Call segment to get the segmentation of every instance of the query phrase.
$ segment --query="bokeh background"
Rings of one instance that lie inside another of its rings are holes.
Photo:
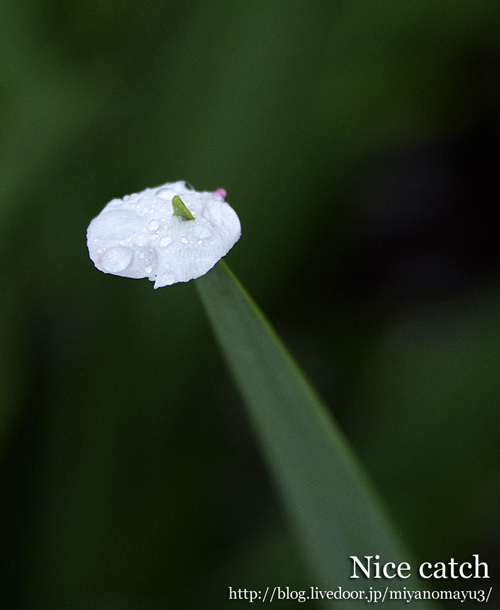
[[[328,403],[370,473],[419,561],[468,561],[474,552],[489,563],[494,583],[499,567],[500,529],[500,210],[500,4],[495,0],[243,0],[168,0],[7,0],[0,4],[0,493],[0,607],[9,610],[145,610],[226,607],[229,589],[318,585],[304,559],[258,451],[242,405],[214,342],[192,282],[155,291],[150,282],[103,275],[87,259],[86,226],[110,199],[169,181],[187,180],[200,190],[225,189],[241,220],[244,235],[226,260],[271,320]],[[447,582],[445,588],[485,586],[481,583]]]

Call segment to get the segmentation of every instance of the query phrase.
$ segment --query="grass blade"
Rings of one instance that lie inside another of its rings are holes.
[[[392,590],[426,588],[413,577],[418,568],[403,547],[351,448],[324,406],[265,318],[224,262],[220,262],[215,268],[195,282],[219,343],[246,404],[269,468],[281,493],[286,507],[308,557],[316,585],[332,590],[340,586],[344,589],[369,590],[370,586],[383,591],[388,584]],[[365,556],[380,556],[380,562],[409,562],[412,568],[412,576],[406,580],[383,580],[351,579],[353,554],[363,561]],[[413,607],[422,610],[431,608],[431,602],[412,600]],[[351,608],[365,607],[366,600],[350,601]]]

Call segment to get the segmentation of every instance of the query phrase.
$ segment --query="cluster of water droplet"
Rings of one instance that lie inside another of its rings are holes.
[[[227,253],[240,237],[241,229],[237,214],[224,200],[225,192],[221,189],[214,192],[196,192],[184,182],[175,182],[110,201],[98,216],[92,220],[87,231],[87,241],[90,257],[98,269],[104,272],[131,278],[141,278],[146,277],[155,282],[155,288],[200,277],[215,265],[217,261]],[[172,200],[177,194],[194,217],[194,220],[187,220],[173,214]]]

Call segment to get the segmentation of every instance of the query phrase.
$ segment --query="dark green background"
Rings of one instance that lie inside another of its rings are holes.
[[[260,458],[242,406],[214,344],[192,282],[154,291],[151,283],[100,274],[88,258],[85,233],[88,223],[110,199],[169,181],[187,180],[200,190],[225,189],[242,222],[243,236],[226,260],[274,324],[328,402],[362,458],[419,561],[468,560],[473,552],[489,562],[495,579],[499,570],[500,231],[500,4],[495,0],[263,0],[233,1],[6,0],[0,4],[0,484],[0,607],[9,610],[143,610],[226,607],[228,588],[317,585],[303,560]],[[445,589],[486,585],[447,581]]]

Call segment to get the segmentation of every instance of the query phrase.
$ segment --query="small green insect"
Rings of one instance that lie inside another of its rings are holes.
[[[184,220],[194,220],[194,217],[182,201],[179,196],[175,195],[172,200],[173,212],[174,215],[179,216]]]

